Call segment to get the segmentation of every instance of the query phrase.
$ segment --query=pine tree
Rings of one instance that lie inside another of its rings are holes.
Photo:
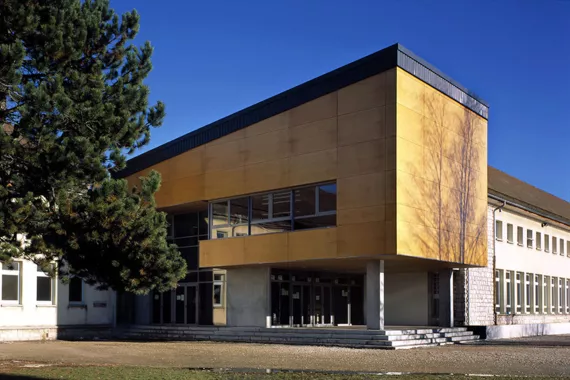
[[[139,48],[131,43],[139,30],[139,17],[135,10],[119,17],[109,6],[108,0],[0,0],[0,262],[17,258],[30,259],[47,269],[50,262],[57,261],[59,274],[64,280],[74,275],[100,287],[142,294],[154,289],[162,291],[172,287],[185,275],[186,266],[175,246],[166,243],[166,216],[155,209],[154,194],[160,186],[160,175],[153,173],[143,180],[141,189],[128,189],[125,181],[111,178],[111,173],[125,166],[126,156],[149,142],[150,128],[160,126],[166,113],[161,101],[150,107],[148,103],[149,89],[143,82],[151,69],[152,46],[148,42]]]

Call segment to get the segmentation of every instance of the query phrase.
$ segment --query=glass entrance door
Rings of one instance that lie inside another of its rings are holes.
[[[315,285],[314,288],[313,311],[313,325],[324,325],[331,324],[331,317],[332,313],[331,302],[331,287],[327,285]]]
[[[177,324],[196,324],[196,311],[197,313],[196,297],[197,285],[179,285],[176,289],[175,314],[175,319]]]

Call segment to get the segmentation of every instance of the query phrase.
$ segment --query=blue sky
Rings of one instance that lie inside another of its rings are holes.
[[[168,2],[111,0],[111,6],[120,13],[135,7],[141,16],[141,29],[136,42],[149,40],[155,48],[153,59],[154,69],[147,80],[153,101],[160,99],[166,103],[167,116],[162,127],[153,131],[150,145],[138,154],[273,95],[397,42],[402,44],[490,103],[489,134],[489,164],[560,197],[570,200],[570,0],[484,0],[470,1],[434,0],[362,1],[358,0],[222,1],[177,1]]]

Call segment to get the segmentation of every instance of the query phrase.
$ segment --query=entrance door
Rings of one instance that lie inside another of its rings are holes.
[[[331,287],[327,285],[314,285],[314,294],[313,321],[313,325],[320,325],[331,324]]]
[[[197,310],[196,303],[196,296],[197,286],[193,285],[179,285],[176,289],[175,314],[175,319],[177,324],[196,324],[196,314]]]
[[[332,289],[333,296],[334,312],[334,323],[337,325],[344,325],[349,324],[349,315],[348,311],[349,305],[349,286],[334,286]]]
[[[193,285],[184,287],[186,288],[186,324],[197,324],[197,318],[196,313],[197,315],[197,286]]]

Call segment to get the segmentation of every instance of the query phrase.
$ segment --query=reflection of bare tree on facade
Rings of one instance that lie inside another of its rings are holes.
[[[421,204],[417,204],[416,208],[423,211],[426,231],[417,234],[422,247],[430,256],[445,261],[472,263],[479,261],[476,255],[481,252],[479,248],[485,229],[485,214],[477,215],[477,190],[483,174],[479,172],[481,142],[477,139],[483,127],[478,117],[469,110],[464,110],[462,114],[454,113],[446,99],[438,94],[428,94],[423,97],[424,111],[423,124],[424,156],[422,168],[423,172],[419,176],[424,179],[419,185],[419,197]]]

